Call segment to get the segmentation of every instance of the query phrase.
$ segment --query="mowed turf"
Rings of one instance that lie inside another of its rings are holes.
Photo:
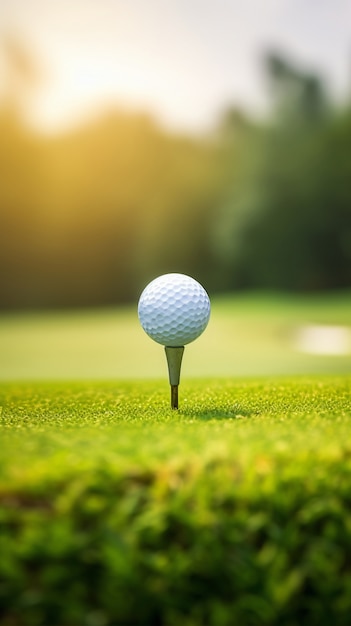
[[[248,379],[185,379],[180,386],[180,411],[170,411],[168,380],[97,382],[2,383],[1,388],[0,511],[1,528],[0,589],[0,623],[11,626],[42,625],[70,626],[159,625],[217,626],[350,624],[351,600],[351,377],[346,374]]]
[[[254,293],[212,298],[211,318],[205,333],[196,341],[186,347],[182,368],[182,377],[184,381],[189,377],[240,377],[305,373],[351,373],[351,292],[334,292],[336,293],[299,296],[279,294]],[[162,347],[150,340],[139,325],[136,302],[134,306],[104,310],[0,314],[0,380],[62,380],[89,379],[93,380],[163,378],[166,374],[165,356]],[[301,345],[301,330],[327,328],[327,344],[317,336],[312,345]],[[336,344],[333,352],[333,338]]]
[[[169,387],[167,381],[121,382],[3,383],[0,387],[1,430],[2,444],[0,451],[2,489],[30,486],[51,477],[60,481],[63,475],[109,463],[113,467],[125,472],[146,466],[157,471],[164,463],[173,465],[204,464],[214,456],[236,463],[255,458],[258,452],[274,462],[275,454],[286,456],[294,465],[298,452],[322,455],[331,450],[335,451],[351,445],[350,429],[351,407],[351,376],[316,376],[289,378],[283,377],[241,381],[226,379],[186,381],[180,385],[180,410],[172,411],[169,407]]]

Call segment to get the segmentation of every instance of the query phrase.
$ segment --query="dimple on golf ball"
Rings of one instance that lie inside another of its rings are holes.
[[[210,301],[208,295],[202,285],[192,278],[186,275],[177,273],[171,273],[160,276],[148,284],[140,296],[138,307],[138,314],[141,325],[147,334],[155,341],[165,346],[174,347],[183,346],[193,341],[202,334],[208,323],[210,315]]]

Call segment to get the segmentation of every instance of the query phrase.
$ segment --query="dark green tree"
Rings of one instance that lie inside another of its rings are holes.
[[[349,113],[332,112],[323,86],[317,77],[301,72],[278,55],[269,55],[266,60],[266,70],[273,98],[273,113],[270,123],[254,134],[242,168],[243,173],[239,182],[229,194],[215,232],[214,244],[217,251],[221,249],[221,260],[232,287],[258,287],[301,290],[323,289],[349,286],[351,282],[349,244],[351,221],[351,191],[347,181],[350,174],[351,150]]]

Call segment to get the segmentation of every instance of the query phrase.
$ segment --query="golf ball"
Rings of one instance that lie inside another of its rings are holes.
[[[138,314],[141,325],[147,334],[155,341],[165,346],[174,347],[183,346],[195,340],[205,329],[208,323],[210,315],[210,300],[204,288],[194,279],[186,275],[177,273],[171,273],[160,276],[148,284],[140,296],[138,307]]]

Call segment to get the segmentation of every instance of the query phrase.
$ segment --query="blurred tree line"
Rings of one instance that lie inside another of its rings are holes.
[[[255,288],[294,290],[320,290],[351,286],[351,106],[335,111],[329,102],[324,86],[317,77],[298,70],[278,55],[266,55],[265,71],[272,98],[272,113],[263,121],[255,121],[234,108],[226,111],[214,132],[199,138],[167,132],[149,116],[113,109],[71,131],[53,136],[42,135],[26,125],[23,110],[27,94],[36,84],[35,66],[21,49],[12,44],[7,46],[7,81],[0,109],[0,258],[1,276],[0,305],[1,309],[106,305],[130,301],[136,298],[146,283],[157,275],[171,271],[187,272],[202,282],[210,292]]]

